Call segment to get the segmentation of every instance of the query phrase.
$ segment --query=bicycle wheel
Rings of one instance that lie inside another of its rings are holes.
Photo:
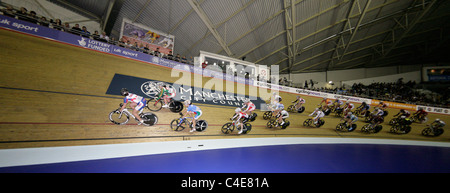
[[[272,116],[272,112],[270,111],[268,111],[264,113],[263,118],[265,120],[270,119]]]
[[[206,130],[207,126],[208,128],[208,123],[204,120],[200,120],[196,122],[196,131],[201,132],[205,130]]]
[[[227,134],[228,134],[234,130],[234,125],[231,123],[227,123],[223,125],[221,129],[222,133]]]
[[[294,112],[295,110],[295,109],[294,105],[290,105],[287,109],[288,112]]]
[[[187,127],[189,127],[189,125],[186,120],[182,120],[184,121],[180,123],[180,119],[179,118],[172,120],[172,121],[170,125],[172,130],[175,131],[182,131]]]
[[[129,119],[129,118],[128,114],[124,113],[120,113],[119,111],[115,110],[116,111],[112,111],[109,115],[109,118],[112,123],[119,125],[124,125],[128,123]]]
[[[336,127],[336,131],[343,131],[343,130],[345,127],[345,123],[339,123]]]
[[[157,116],[151,113],[145,113],[140,116],[144,121],[144,125],[149,126],[155,125],[156,124],[158,120]]]
[[[155,112],[161,110],[163,103],[161,100],[158,102],[157,103],[155,98],[153,98],[147,101],[147,106],[146,106],[150,111],[154,111]]]
[[[306,119],[303,123],[303,126],[310,126],[312,123],[312,119],[308,118],[310,119]]]
[[[422,135],[427,136],[431,133],[432,129],[428,127],[426,128],[422,131]]]
[[[275,125],[275,120],[270,120],[267,124],[268,129],[269,128],[273,128]]]
[[[244,125],[244,129],[243,134],[247,134],[251,131],[252,127],[253,126],[249,123],[245,123]]]
[[[178,113],[182,111],[183,109],[183,104],[181,102],[177,101],[174,101],[169,104],[170,110],[171,111],[175,113]]]

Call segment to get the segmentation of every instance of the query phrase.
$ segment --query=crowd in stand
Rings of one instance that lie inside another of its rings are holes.
[[[424,92],[424,91],[416,88],[417,83],[414,81],[409,81],[404,83],[401,77],[397,82],[393,83],[386,83],[378,82],[367,85],[364,85],[360,83],[356,83],[348,88],[344,86],[335,88],[334,89],[328,88],[313,88],[309,90],[312,90],[336,94],[359,97],[377,99],[379,100],[396,102],[430,106],[435,106],[448,108],[450,107],[450,103],[449,99],[450,93],[448,89],[444,89],[437,93],[428,91]]]
[[[178,54],[174,56],[171,51],[167,54],[159,53],[159,48],[152,50],[148,48],[148,45],[144,46],[141,44],[136,43],[132,44],[129,40],[125,42],[121,38],[118,42],[114,37],[110,37],[104,32],[99,33],[96,29],[92,34],[85,25],[80,28],[80,26],[77,22],[72,28],[69,22],[63,22],[59,19],[52,19],[48,20],[45,16],[37,16],[36,11],[28,11],[24,6],[19,9],[15,9],[10,5],[4,4],[5,8],[1,10],[1,14],[5,16],[11,17],[32,23],[62,31],[74,34],[80,36],[115,45],[148,54],[179,62],[192,65],[194,61],[192,57],[188,60],[185,56],[181,56]]]

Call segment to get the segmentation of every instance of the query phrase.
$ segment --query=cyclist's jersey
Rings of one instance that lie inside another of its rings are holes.
[[[315,117],[324,117],[325,115],[323,111],[319,110],[315,110],[314,112],[309,115],[312,116],[317,113],[317,116]]]
[[[169,90],[165,88],[162,88],[162,89],[159,94],[158,97],[158,99],[162,98],[164,95],[168,95],[169,94]]]
[[[247,106],[246,112],[247,111],[252,111],[256,109],[256,107],[254,103],[250,102],[246,105],[244,105],[244,107]]]
[[[143,101],[144,100],[145,100],[144,98],[140,96],[135,94],[129,93],[128,96],[127,95],[124,99],[124,103],[130,102],[130,101],[134,103],[139,103]]]
[[[284,105],[281,103],[276,104],[276,108],[275,106],[276,110],[283,110],[284,109]]]
[[[248,118],[248,115],[246,113],[241,112],[237,113],[238,115],[237,121],[238,121],[242,118]]]
[[[341,100],[337,99],[336,99],[334,103],[337,103],[339,106],[343,104],[343,102]]]
[[[428,114],[425,110],[421,109],[419,110],[414,114],[421,115],[427,116],[426,115]]]
[[[441,121],[435,121],[431,124],[433,125],[434,124],[436,128],[439,127],[444,127],[446,125],[445,122]]]
[[[377,109],[379,110],[375,112],[374,115],[377,116],[382,116],[384,114],[383,110],[379,109]]]
[[[352,114],[353,115],[348,116],[350,115],[348,115],[344,117],[353,121],[357,121],[358,120],[357,116],[356,116]]]
[[[194,105],[190,105],[187,109],[187,112],[193,112],[195,114],[194,118],[196,119],[200,117],[202,113],[201,109],[198,107]]]
[[[298,99],[297,98],[294,102],[293,100],[293,103],[297,103],[297,102],[301,104],[305,103],[306,102],[305,99],[301,98]]]
[[[176,96],[176,93],[174,88],[169,87],[167,90],[168,94],[168,96],[172,98]]]
[[[280,113],[282,118],[284,119],[289,117],[289,113],[285,110],[282,110]]]
[[[366,110],[370,109],[370,105],[366,104],[367,105],[361,104],[361,106],[357,107],[362,109],[360,110]]]
[[[402,116],[405,116],[407,118],[412,114],[410,112],[405,110],[405,113],[402,113]]]
[[[353,104],[349,103],[346,108],[346,110],[353,110],[355,106]]]

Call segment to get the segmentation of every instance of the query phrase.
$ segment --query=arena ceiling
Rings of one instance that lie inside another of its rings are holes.
[[[175,36],[175,44],[174,53],[187,56],[198,56],[201,50],[228,56],[264,65],[279,65],[282,74],[290,72],[297,73],[358,68],[445,62],[449,62],[450,12],[450,1],[446,0],[100,0],[50,0],[50,1],[71,9],[91,18],[99,20],[108,33],[119,34],[123,17]]]

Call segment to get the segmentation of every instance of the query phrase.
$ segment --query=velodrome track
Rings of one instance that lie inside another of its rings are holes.
[[[259,115],[256,121],[252,123],[253,127],[251,133],[244,135],[225,135],[221,133],[220,129],[223,124],[228,122],[234,108],[215,105],[199,105],[203,111],[202,119],[208,120],[209,126],[205,132],[191,134],[187,129],[181,132],[175,132],[170,130],[169,122],[180,115],[164,110],[155,113],[159,118],[158,124],[152,127],[138,126],[132,119],[127,126],[118,126],[110,123],[107,116],[110,112],[118,108],[118,104],[122,102],[122,98],[116,95],[105,94],[112,79],[116,73],[137,77],[168,82],[173,82],[178,79],[170,77],[171,69],[90,50],[45,39],[6,30],[0,28],[0,70],[2,74],[0,78],[0,104],[3,111],[0,117],[0,149],[13,148],[64,146],[148,142],[211,139],[275,137],[322,137],[355,138],[398,139],[450,142],[450,132],[447,125],[444,134],[438,137],[426,137],[421,135],[421,131],[427,125],[414,123],[412,131],[404,136],[388,133],[390,127],[386,124],[399,109],[389,109],[390,114],[385,119],[382,132],[375,134],[361,134],[360,129],[364,123],[358,121],[358,129],[350,133],[336,132],[335,128],[340,120],[332,115],[325,118],[326,124],[320,128],[308,128],[301,125],[321,99],[304,95],[306,102],[306,111],[302,114],[290,114],[291,126],[285,130],[265,128],[267,121],[263,120],[261,111],[256,111]],[[286,107],[295,99],[295,95],[281,92]],[[434,114],[429,114],[429,120],[439,118],[450,124],[449,116]],[[202,77],[202,85],[212,78]],[[233,84],[235,90],[239,87]],[[272,91],[262,91],[268,94]]]

